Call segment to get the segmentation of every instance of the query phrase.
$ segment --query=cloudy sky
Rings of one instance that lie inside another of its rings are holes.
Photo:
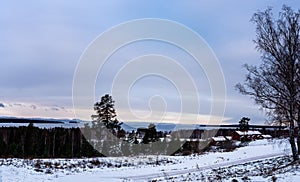
[[[243,1],[235,0],[219,1],[215,0],[209,1],[173,1],[140,1],[68,1],[50,0],[48,1],[26,1],[22,2],[2,1],[0,8],[0,60],[1,64],[0,81],[0,116],[7,116],[69,118],[74,118],[78,115],[80,119],[87,119],[93,112],[91,107],[82,109],[83,116],[74,112],[72,98],[72,87],[74,75],[81,56],[93,40],[104,32],[117,25],[134,19],[155,18],[170,20],[184,25],[199,34],[207,43],[213,51],[218,59],[224,75],[227,95],[224,122],[234,123],[244,116],[250,117],[252,123],[264,123],[266,118],[264,115],[249,97],[240,95],[234,88],[235,84],[244,80],[245,71],[242,67],[243,63],[259,64],[259,56],[252,41],[255,37],[255,26],[249,21],[252,15],[258,10],[263,10],[270,6],[274,8],[275,16],[285,2],[295,9],[300,8],[300,3],[296,1],[269,1],[253,0]],[[188,110],[182,113],[180,91],[176,84],[171,81],[183,77],[172,67],[168,68],[170,78],[153,75],[137,79],[126,92],[130,102],[127,106],[121,101],[116,100],[117,111],[122,120],[143,121],[160,121],[170,122],[182,114],[182,121],[190,123],[193,116],[197,116],[197,123],[205,122],[210,117],[211,109],[211,99],[210,86],[204,70],[193,63],[192,57],[173,45],[162,42],[149,40],[132,43],[116,51],[99,71],[95,83],[95,98],[99,99],[103,94],[112,92],[114,80],[129,61],[141,56],[152,54],[165,56],[174,59],[191,76],[197,89],[199,108],[196,113]],[[155,63],[146,67],[161,69]],[[184,40],[186,35],[178,35]],[[183,92],[188,94],[187,86]],[[135,118],[127,114],[134,113]],[[128,76],[124,73],[123,78]]]

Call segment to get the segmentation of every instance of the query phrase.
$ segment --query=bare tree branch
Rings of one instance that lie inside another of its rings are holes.
[[[269,116],[274,116],[273,119],[288,119],[290,127],[290,138],[294,161],[299,159],[295,143],[294,122],[298,120],[298,127],[300,124],[300,66],[299,60],[300,56],[300,11],[295,12],[289,7],[284,5],[277,19],[273,19],[272,8],[268,8],[267,10],[258,12],[254,14],[251,20],[256,26],[256,38],[254,41],[257,50],[262,54],[261,57],[262,62],[258,67],[254,66],[244,65],[247,71],[246,78],[243,84],[240,83],[236,85],[236,89],[242,94],[251,96],[263,109],[266,109]]]

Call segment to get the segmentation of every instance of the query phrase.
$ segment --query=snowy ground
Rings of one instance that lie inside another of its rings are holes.
[[[231,181],[234,179],[241,181],[247,180],[252,181],[271,181],[276,178],[279,181],[300,181],[300,170],[297,165],[293,165],[283,168],[282,167],[290,163],[290,149],[288,140],[285,139],[281,140],[263,140],[252,142],[248,146],[236,149],[232,152],[223,153],[219,152],[212,153],[212,152],[201,155],[193,156],[145,156],[133,157],[101,158],[77,159],[36,159],[32,160],[14,159],[0,159],[0,182],[13,181],[20,181],[24,182],[35,181],[82,181],[86,180],[91,181],[219,181]]]

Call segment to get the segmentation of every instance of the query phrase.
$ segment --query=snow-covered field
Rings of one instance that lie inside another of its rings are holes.
[[[20,181],[24,182],[39,181],[114,181],[231,181],[235,179],[239,181],[271,181],[275,179],[278,181],[300,181],[300,170],[297,165],[292,165],[288,167],[283,167],[291,162],[289,143],[287,139],[275,140],[263,140],[252,142],[248,146],[239,148],[231,152],[211,152],[200,155],[186,156],[152,156],[95,158],[81,159],[37,159],[29,160],[19,159],[0,159],[0,181]]]

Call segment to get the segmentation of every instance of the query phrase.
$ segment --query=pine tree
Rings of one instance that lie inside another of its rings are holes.
[[[239,126],[241,131],[245,131],[249,130],[249,124],[250,118],[244,117],[239,121]]]
[[[148,129],[145,134],[143,138],[143,139],[142,143],[147,144],[151,142],[159,141],[158,140],[159,138],[158,137],[156,127],[153,123],[150,123],[148,127]]]
[[[94,109],[96,112],[96,114],[92,116],[93,121],[92,126],[95,130],[96,128],[96,135],[97,139],[101,139],[102,135],[103,127],[105,127],[109,130],[108,131],[115,135],[117,134],[117,131],[119,131],[122,123],[119,122],[116,117],[116,112],[114,108],[114,102],[115,102],[109,94],[105,94],[107,95],[102,96],[100,102],[96,102],[94,105]]]

